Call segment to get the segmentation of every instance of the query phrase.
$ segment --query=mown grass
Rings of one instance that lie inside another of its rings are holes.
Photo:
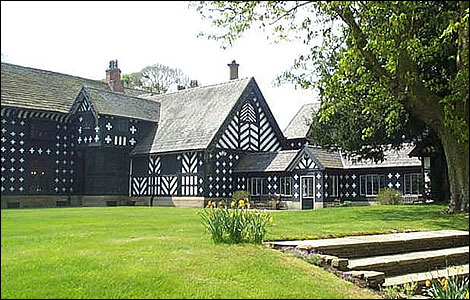
[[[287,254],[254,245],[214,245],[201,223],[200,217],[195,215],[196,209],[153,207],[109,207],[105,208],[73,208],[1,210],[1,298],[8,298],[354,298],[376,298],[378,294],[357,287],[323,270]],[[369,233],[408,229],[418,230],[437,229],[468,229],[468,216],[451,216],[438,214],[444,208],[439,206],[337,208],[312,211],[296,211],[274,212],[275,224],[268,233],[268,239],[324,237],[331,234],[339,236],[361,232]]]

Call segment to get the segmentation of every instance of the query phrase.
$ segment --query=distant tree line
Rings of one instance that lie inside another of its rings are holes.
[[[148,91],[159,94],[162,93],[166,93],[171,87],[176,85],[182,87],[197,86],[197,81],[191,81],[189,77],[185,75],[181,69],[173,68],[162,64],[158,63],[144,67],[141,71],[122,75],[121,80],[124,87]]]

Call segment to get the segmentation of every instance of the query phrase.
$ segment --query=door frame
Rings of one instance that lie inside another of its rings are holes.
[[[303,210],[303,178],[312,178],[313,180],[312,185],[313,183],[313,200],[312,206],[313,211],[315,209],[316,199],[316,195],[315,193],[316,189],[315,185],[316,181],[315,175],[301,175],[300,178],[300,210]]]

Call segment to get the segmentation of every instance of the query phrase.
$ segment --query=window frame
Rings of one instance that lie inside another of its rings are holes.
[[[283,196],[292,196],[292,177],[288,176],[283,176],[281,177],[280,178],[280,195]],[[289,187],[287,190],[287,186]]]
[[[339,195],[339,176],[337,175],[330,175],[331,192],[330,195],[332,197],[338,197]]]
[[[265,178],[261,177],[252,177],[254,178],[250,178],[250,195],[253,196],[257,196],[266,195],[264,189],[264,184]],[[253,192],[257,192],[256,194]]]
[[[315,198],[315,180],[313,176],[302,176],[301,179],[301,191],[302,199],[307,198]],[[305,192],[304,187],[304,179],[308,179],[311,180],[311,187],[310,185],[306,185],[306,189],[307,193],[305,195],[304,192]],[[311,194],[308,193],[311,192]],[[311,189],[308,188],[310,187]]]
[[[423,186],[423,178],[422,173],[414,172],[416,173],[410,173],[404,174],[404,195],[422,195],[423,189],[422,184]],[[415,192],[413,187],[415,183],[416,185],[417,191]],[[413,179],[416,179],[416,182],[413,182]],[[409,193],[407,192],[410,191]]]
[[[380,190],[385,187],[385,175],[381,174],[364,174],[360,175],[360,195],[368,197],[372,197],[377,195]]]

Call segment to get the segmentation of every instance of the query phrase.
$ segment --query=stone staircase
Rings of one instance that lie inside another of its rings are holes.
[[[320,255],[325,265],[337,272],[342,273],[343,278],[350,276],[366,282],[369,287],[376,288],[397,285],[414,282],[422,287],[428,279],[456,276],[469,276],[469,231],[441,230],[441,231],[414,232],[358,236],[331,239],[286,241],[279,241],[267,243],[274,249],[295,249]]]

